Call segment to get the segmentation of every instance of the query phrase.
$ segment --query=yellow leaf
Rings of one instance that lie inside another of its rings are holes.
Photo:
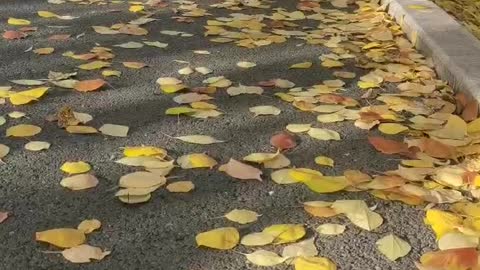
[[[318,250],[315,245],[315,237],[313,237],[308,239],[297,243],[294,243],[284,247],[284,248],[281,255],[285,258],[288,259],[288,264],[292,264],[291,263],[295,258],[300,257],[307,257],[314,256],[318,255]]]
[[[171,183],[166,186],[166,189],[170,192],[180,193],[184,193],[189,192],[193,190],[195,186],[194,185],[191,181],[176,181],[178,182]]]
[[[429,160],[402,160],[401,163],[403,165],[418,168],[433,168],[434,166],[434,165],[433,161]]]
[[[150,172],[141,171],[135,172],[124,175],[120,178],[119,182],[119,186],[123,188],[145,188],[163,186],[166,182],[166,178],[163,176],[161,176]]]
[[[341,67],[345,65],[341,62],[336,60],[328,59],[328,58],[326,59],[320,64],[324,67],[330,68]]]
[[[383,123],[378,126],[379,131],[385,134],[392,135],[400,133],[408,130],[408,127],[405,126],[400,124],[394,123]]]
[[[263,163],[264,167],[266,168],[277,169],[286,167],[290,166],[291,162],[286,156],[282,154],[278,154],[274,159],[268,160]]]
[[[167,155],[167,151],[161,148],[150,146],[141,146],[137,147],[125,147],[123,151],[124,156],[128,157],[153,156],[161,158],[165,157]]]
[[[77,134],[91,134],[98,133],[98,132],[95,128],[88,126],[80,126],[76,125],[78,126],[69,126],[65,129],[68,133]]]
[[[462,218],[452,213],[440,210],[432,209],[426,210],[426,216],[424,220],[426,225],[430,225],[436,236],[437,240],[446,234],[450,232],[456,231],[456,229],[462,225]]]
[[[58,15],[52,12],[46,11],[38,11],[37,13],[40,17],[45,18],[54,18],[58,17]]]
[[[272,160],[277,157],[280,153],[278,152],[276,153],[253,153],[248,155],[243,158],[244,161],[247,161],[257,163],[263,163]]]
[[[89,164],[82,161],[77,161],[79,162],[65,162],[60,168],[62,171],[71,174],[78,174],[87,172],[91,170],[91,166]]]
[[[272,225],[264,229],[263,232],[271,235],[275,237],[274,244],[280,244],[294,242],[302,238],[306,233],[304,226],[299,224],[275,224],[277,225]]]
[[[341,234],[345,231],[346,227],[345,225],[335,224],[330,223],[326,223],[317,227],[316,230],[319,233],[325,235],[337,235]]]
[[[94,176],[90,174],[78,174],[73,176],[67,177],[61,180],[60,185],[66,188],[68,188],[72,190],[81,190],[85,189],[92,188],[98,185],[98,179]]]
[[[289,67],[291,69],[307,69],[311,67],[312,66],[312,62],[304,62],[300,63],[294,64]]]
[[[84,244],[82,245],[63,250],[61,253],[65,259],[71,262],[76,263],[88,263],[92,261],[90,259],[101,260],[112,252],[108,251],[103,251],[99,248]]]
[[[35,135],[41,132],[41,128],[37,126],[33,125],[25,124],[21,124],[8,128],[6,131],[6,136],[8,137],[12,136],[13,137],[30,137]]]
[[[306,168],[298,168],[294,169],[290,169],[288,172],[289,176],[293,179],[298,182],[305,182],[313,180],[314,178],[324,176],[321,172]]]
[[[257,221],[259,215],[256,212],[244,209],[235,209],[225,214],[225,216],[224,217],[231,221],[241,224],[246,224],[251,223]]]
[[[358,200],[337,200],[331,206],[337,213],[341,213],[345,214],[348,219],[354,224],[359,227],[369,231],[373,230],[379,227],[383,222],[383,218],[378,214],[369,209],[367,205],[364,201]]]
[[[225,141],[218,140],[210,136],[204,135],[187,135],[189,136],[185,136],[173,137],[180,140],[181,140],[185,142],[197,144],[208,145],[206,144],[221,143]]]
[[[199,110],[188,107],[181,106],[179,107],[173,107],[166,110],[165,113],[167,115],[173,115],[190,114],[195,113]]]
[[[77,229],[83,232],[85,233],[83,234],[88,234],[100,228],[101,227],[101,223],[99,220],[95,219],[90,219],[88,220],[84,220],[78,225]]]
[[[211,168],[218,164],[217,163],[214,159],[213,159],[207,155],[202,153],[196,153],[192,154],[184,155],[177,159],[177,163],[184,169],[199,168]]]
[[[319,156],[315,158],[315,162],[316,164],[325,166],[334,167],[334,160],[328,157],[324,156]]]
[[[190,103],[190,106],[195,109],[217,109],[217,107],[216,105],[201,101],[197,101],[199,102],[194,102]]]
[[[312,128],[308,131],[308,135],[312,137],[313,138],[320,140],[340,140],[340,134],[337,132],[332,130],[319,128]]]
[[[349,184],[346,178],[347,177],[341,176],[319,176],[312,178],[312,180],[304,182],[311,190],[316,192],[319,193],[331,193],[339,191],[345,189]]]
[[[255,63],[251,62],[239,61],[241,62],[237,62],[236,64],[237,66],[243,68],[247,68],[245,69],[255,67],[256,65]]]
[[[134,195],[118,196],[118,199],[122,202],[128,204],[134,204],[147,202],[151,198],[151,194],[149,192],[148,194],[142,195]]]
[[[129,11],[132,12],[136,13],[137,12],[143,11],[144,10],[144,6],[142,5],[133,5],[129,7]]]
[[[480,132],[480,118],[478,118],[473,121],[467,124],[467,130],[468,134],[472,134]]]
[[[37,231],[35,235],[36,241],[46,242],[61,248],[67,248],[74,247],[80,245],[84,243],[86,239],[85,234],[81,231],[76,229],[66,228],[60,228],[58,229],[53,229],[45,231],[38,232]]]
[[[281,110],[274,106],[266,105],[262,105],[264,106],[259,106],[251,107],[250,106],[249,111],[255,114],[254,116],[267,115],[279,115],[281,112]]]
[[[102,74],[104,77],[108,77],[113,76],[120,77],[121,73],[120,71],[114,70],[104,70],[103,69]]]
[[[53,53],[55,49],[51,47],[47,47],[45,48],[40,48],[33,50],[33,52],[39,55],[47,55]]]
[[[38,87],[40,88],[36,88],[24,91],[14,93],[10,95],[10,102],[14,105],[21,105],[26,104],[41,97],[46,93],[49,88],[50,87]]]
[[[286,127],[287,130],[294,133],[299,133],[308,132],[311,128],[311,124],[288,124]]]
[[[455,115],[451,114],[453,115],[450,115],[445,126],[441,129],[428,132],[429,135],[434,136],[440,138],[446,139],[463,140],[467,134],[467,125],[465,121],[461,118],[459,116]]]
[[[272,266],[280,264],[284,262],[287,258],[280,257],[280,256],[273,252],[260,249],[260,250],[253,251],[255,252],[249,254],[245,254],[246,257],[248,261],[249,261],[255,265],[262,266]]]
[[[378,240],[376,243],[378,250],[388,258],[389,260],[394,261],[399,258],[407,255],[411,251],[411,246],[405,241],[392,234],[390,234]]]
[[[88,63],[77,66],[81,69],[86,70],[91,70],[100,69],[105,67],[109,67],[111,65],[109,62],[101,61],[95,61]]]
[[[275,239],[276,238],[272,235],[264,232],[261,232],[257,233],[252,233],[244,236],[241,240],[241,244],[247,246],[261,246],[271,244]]]
[[[232,227],[226,227],[222,228],[219,228],[205,232],[199,233],[196,237],[196,242],[198,246],[203,246],[215,249],[226,250],[232,249],[239,243],[240,237],[239,233],[237,229]]]
[[[295,270],[337,270],[336,266],[332,261],[327,258],[323,257],[298,257],[294,262]]]
[[[468,235],[458,232],[449,232],[442,236],[438,241],[438,247],[440,250],[444,250],[464,248],[475,248],[479,245],[479,241],[478,232],[476,236]]]
[[[480,218],[480,203],[463,202],[459,202],[452,205],[452,210],[459,213],[472,217],[476,218]]]
[[[28,20],[24,19],[13,18],[9,18],[8,20],[8,24],[12,25],[21,26],[26,26],[31,24],[32,23]]]
[[[377,82],[369,81],[370,82],[362,81],[358,81],[357,84],[359,88],[363,89],[378,88],[380,86]]]

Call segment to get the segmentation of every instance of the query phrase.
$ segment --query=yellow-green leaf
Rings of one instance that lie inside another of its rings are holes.
[[[389,260],[394,261],[399,258],[407,255],[411,251],[411,246],[407,242],[396,236],[392,234],[390,234],[378,240],[376,243],[378,250],[388,258]]]
[[[82,161],[77,161],[79,162],[65,162],[60,168],[62,171],[71,174],[78,174],[85,173],[91,170],[91,166],[87,163]]]
[[[240,237],[239,233],[237,229],[232,227],[226,227],[222,228],[219,228],[212,230],[200,233],[196,235],[196,242],[198,246],[203,246],[215,249],[226,250],[232,249],[239,243]]]
[[[248,210],[244,209],[235,209],[225,214],[225,218],[226,218],[231,221],[241,224],[246,224],[254,222],[258,220],[258,216],[260,216],[259,214],[253,211]]]

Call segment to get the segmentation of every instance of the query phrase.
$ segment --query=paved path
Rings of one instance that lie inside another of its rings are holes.
[[[318,45],[306,45],[304,40],[289,38],[286,42],[251,49],[241,48],[230,43],[213,43],[203,36],[206,20],[227,15],[235,11],[208,7],[211,3],[197,2],[213,16],[194,18],[194,23],[179,23],[171,18],[173,3],[153,16],[159,20],[143,25],[149,32],[148,36],[103,35],[93,32],[91,25],[108,26],[138,18],[138,14],[128,12],[128,4],[84,5],[69,3],[57,5],[35,0],[5,0],[0,3],[1,17],[0,31],[19,29],[5,23],[8,17],[29,19],[39,29],[25,39],[0,42],[0,85],[13,85],[16,91],[26,87],[11,84],[9,80],[46,78],[49,71],[71,72],[78,71],[77,79],[83,80],[101,77],[100,71],[77,70],[77,66],[84,62],[61,56],[65,52],[86,53],[96,44],[111,48],[115,56],[112,68],[123,72],[120,78],[106,78],[111,85],[93,93],[82,93],[53,86],[37,103],[16,107],[8,103],[0,106],[2,116],[16,110],[27,113],[25,118],[8,120],[0,129],[1,134],[10,126],[22,123],[36,124],[44,129],[34,139],[51,142],[51,149],[40,152],[30,152],[23,149],[26,139],[1,138],[0,142],[9,146],[12,150],[4,159],[5,165],[0,166],[0,210],[11,212],[11,216],[0,226],[0,269],[77,269],[81,267],[65,261],[59,254],[46,254],[41,251],[56,249],[34,241],[34,232],[59,227],[73,227],[86,218],[97,218],[103,223],[102,230],[87,237],[89,244],[112,250],[112,254],[102,261],[80,266],[84,269],[163,269],[215,270],[262,269],[246,262],[245,257],[237,252],[250,252],[255,249],[239,246],[235,252],[200,249],[195,246],[195,234],[222,226],[237,226],[242,235],[277,223],[300,223],[311,229],[325,222],[347,224],[346,233],[335,237],[317,237],[315,242],[321,255],[329,258],[337,264],[339,269],[392,269],[399,270],[411,269],[422,253],[436,249],[433,233],[423,224],[424,206],[412,207],[396,202],[379,200],[365,192],[314,193],[303,185],[278,185],[270,180],[270,169],[264,169],[264,181],[238,181],[215,169],[185,170],[177,168],[170,175],[195,182],[196,190],[186,194],[172,194],[163,189],[156,191],[148,203],[136,205],[124,205],[114,197],[114,189],[122,175],[136,170],[112,161],[121,157],[121,146],[150,145],[166,148],[173,157],[196,152],[205,152],[221,164],[233,157],[239,159],[253,152],[275,152],[269,142],[270,137],[290,123],[315,123],[317,113],[302,112],[272,94],[285,90],[266,88],[263,95],[228,96],[224,90],[218,90],[213,101],[225,115],[217,118],[200,119],[164,115],[167,108],[177,106],[170,95],[162,94],[155,82],[157,78],[169,76],[181,78],[187,86],[202,86],[201,81],[209,76],[225,76],[235,84],[254,85],[261,81],[277,78],[287,79],[299,86],[307,87],[334,78],[330,69],[322,68],[318,56],[330,52],[328,48]],[[396,168],[399,157],[380,154],[367,141],[367,131],[354,127],[352,120],[315,126],[337,130],[343,139],[339,141],[321,141],[299,134],[299,146],[285,154],[291,161],[293,166],[317,169],[328,175],[341,175],[345,170],[355,169],[374,174]],[[340,199],[363,199],[384,218],[384,224],[371,233],[352,225],[345,217],[313,218],[301,209],[301,202],[313,200],[335,200]],[[96,127],[109,123],[130,126],[127,138],[70,134],[44,119],[64,106],[68,106],[77,111],[91,114],[94,118],[90,125]],[[94,189],[74,192],[60,186],[59,182],[65,175],[58,168],[68,160],[82,160],[91,164],[100,184]],[[375,242],[388,233],[394,233],[411,244],[412,252],[395,262],[390,262],[376,249]],[[235,208],[247,208],[263,214],[257,223],[239,226],[218,217]],[[364,106],[370,103],[360,98],[365,92],[355,85],[359,77],[369,71],[354,66],[355,60],[345,60],[346,65],[342,70],[355,72],[357,79],[348,80],[343,95],[355,98]],[[187,144],[163,135],[177,136],[195,134],[210,135],[228,142],[206,146]],[[112,46],[129,41],[141,41],[145,39],[169,43],[166,49],[145,46],[140,49],[124,49]],[[273,105],[283,110],[279,116],[254,117],[247,109],[256,105]],[[186,66],[173,60],[188,61],[194,67],[204,66],[213,70],[212,75],[195,74],[187,76],[177,74],[177,70]],[[35,14],[40,9],[80,17],[73,20],[44,19]],[[327,155],[335,160],[335,168],[320,167],[313,162],[317,155]],[[31,47],[55,47],[54,54],[42,56],[24,51]],[[136,70],[123,67],[122,61],[145,62],[149,67]],[[194,37],[178,37],[161,34],[162,29],[190,32]],[[310,60],[315,66],[309,69],[288,70],[289,65]],[[277,1],[271,4],[294,12],[296,1]],[[258,63],[256,67],[247,70],[236,67],[238,60]],[[50,41],[48,36],[67,33],[73,36],[67,41]],[[263,10],[248,8],[237,12],[249,14],[271,13],[271,9]],[[292,21],[306,26],[317,27],[318,21]],[[192,50],[209,50],[210,55],[193,54]],[[275,246],[267,249],[281,252],[281,246]],[[287,269],[282,265],[269,269]]]

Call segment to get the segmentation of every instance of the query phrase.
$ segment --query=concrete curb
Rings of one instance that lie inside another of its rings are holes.
[[[455,90],[465,92],[480,101],[480,41],[471,34],[458,22],[452,17],[432,2],[427,0],[381,0],[383,5],[387,5],[388,12],[400,25],[408,37],[424,55],[432,58],[440,78],[448,82]],[[412,5],[421,6],[421,9],[416,8],[412,8]]]

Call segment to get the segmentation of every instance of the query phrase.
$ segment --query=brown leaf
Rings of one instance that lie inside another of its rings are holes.
[[[466,104],[464,108],[461,116],[465,121],[469,122],[475,120],[478,116],[478,112],[479,108],[478,107],[478,103],[476,100],[472,99]]]
[[[430,138],[421,138],[419,147],[423,152],[432,157],[437,158],[454,158],[456,154],[456,149],[452,146],[447,145],[435,140]]]
[[[262,175],[262,171],[252,166],[243,163],[231,158],[227,164],[224,164],[220,166],[218,170],[226,173],[232,177],[242,180],[257,180],[262,181],[261,176]]]
[[[460,113],[466,105],[468,103],[468,99],[465,93],[460,92],[455,95],[456,107],[457,113]]]
[[[6,220],[9,216],[9,212],[0,212],[0,224]]]
[[[101,79],[93,79],[95,80],[90,80],[80,81],[75,84],[74,89],[78,91],[85,92],[93,91],[97,90],[103,86],[107,82]]]
[[[23,33],[24,32],[14,31],[5,31],[3,35],[4,38],[8,40],[10,40],[21,39],[27,37],[27,34]]]
[[[69,126],[74,126],[79,124],[81,122],[77,119],[76,119],[72,109],[67,106],[62,107],[57,113],[56,117],[57,123],[59,127],[65,128]]]
[[[409,152],[408,145],[405,143],[392,140],[385,139],[382,137],[376,137],[369,136],[368,139],[371,145],[375,147],[375,149],[385,154],[393,154],[404,153],[404,154]]]
[[[48,40],[53,41],[65,41],[69,39],[70,38],[70,34],[56,34],[58,35],[53,35],[48,38]]]
[[[296,143],[294,136],[286,132],[281,132],[272,136],[270,140],[270,144],[275,147],[276,147],[281,150],[290,149],[295,148],[297,144]]]

